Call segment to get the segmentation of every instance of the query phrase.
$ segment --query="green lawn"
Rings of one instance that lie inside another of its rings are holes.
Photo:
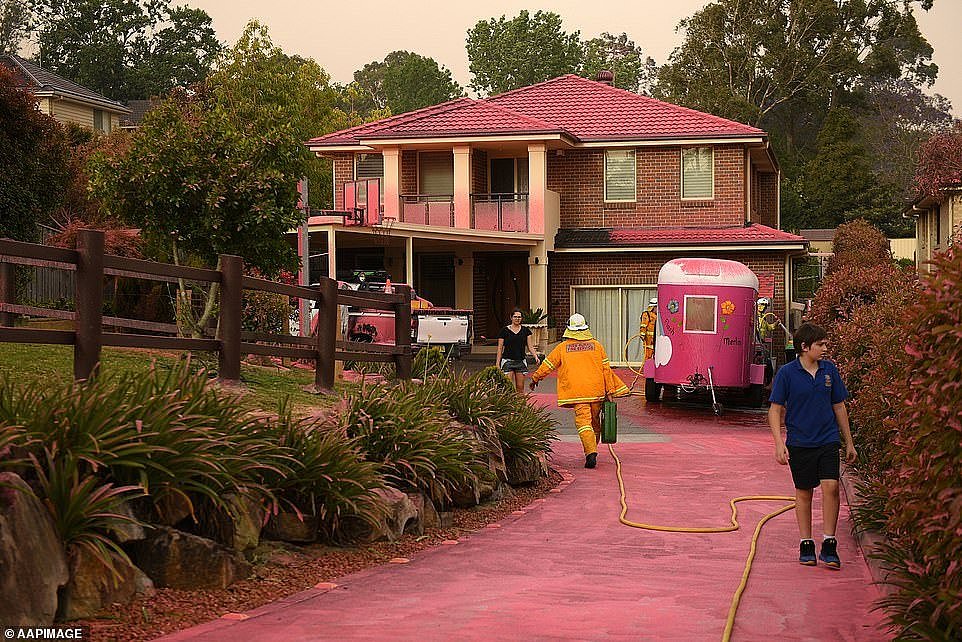
[[[273,367],[260,367],[244,363],[242,367],[241,403],[253,409],[275,411],[283,397],[289,397],[297,414],[305,414],[316,408],[329,405],[334,399],[330,396],[314,395],[304,391],[303,387],[313,384],[314,371],[293,369],[286,371]],[[73,346],[0,343],[0,375],[16,380],[36,379],[65,384],[72,380],[73,364]],[[137,349],[103,348],[101,370],[104,374],[146,372],[155,362],[158,367],[170,367],[178,357],[177,353]],[[192,358],[199,367],[206,364],[216,368],[216,355],[195,353]]]

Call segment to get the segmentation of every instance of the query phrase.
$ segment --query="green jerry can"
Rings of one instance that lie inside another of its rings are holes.
[[[612,444],[617,442],[617,406],[615,402],[611,401],[604,401],[601,412],[602,434],[602,443]]]

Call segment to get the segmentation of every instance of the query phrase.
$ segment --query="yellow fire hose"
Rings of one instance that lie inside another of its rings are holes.
[[[609,451],[616,462],[616,471],[620,492],[621,511],[619,517],[620,522],[630,527],[663,532],[704,533],[718,533],[735,531],[739,529],[737,518],[737,503],[744,501],[791,501],[792,503],[784,506],[764,516],[759,522],[752,537],[750,551],[743,570],[741,581],[732,598],[721,642],[726,642],[730,640],[739,603],[746,586],[756,552],[757,542],[762,526],[772,518],[795,508],[795,498],[788,496],[774,496],[762,495],[737,497],[730,500],[731,512],[730,525],[715,527],[689,527],[654,525],[636,522],[626,519],[628,508],[620,458],[616,454],[612,445],[608,444]]]

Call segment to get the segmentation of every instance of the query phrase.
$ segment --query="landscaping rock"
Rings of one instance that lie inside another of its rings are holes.
[[[144,528],[141,524],[137,522],[134,512],[128,502],[123,502],[115,508],[115,512],[136,521],[123,522],[116,523],[110,526],[109,530],[114,540],[121,544],[133,541],[139,541],[146,538],[146,533]]]
[[[257,547],[267,510],[258,502],[245,496],[226,494],[223,498],[228,505],[227,509],[212,506],[208,503],[197,511],[198,521],[195,527],[183,529],[205,537],[210,538],[227,547],[241,552]]]
[[[70,564],[70,580],[61,591],[57,618],[61,620],[71,620],[89,618],[111,604],[127,604],[139,593],[150,593],[153,589],[153,583],[142,571],[126,561],[114,556],[113,563],[116,575],[107,566],[84,549],[78,549],[77,554]]]
[[[520,460],[513,458],[509,458],[507,462],[507,482],[512,485],[517,485],[536,482],[547,475],[548,468],[546,458],[540,454],[537,458],[526,460]]]
[[[156,586],[181,589],[225,588],[235,581],[250,576],[251,566],[239,553],[230,550],[211,540],[165,527],[157,527],[146,540],[130,545],[131,558],[153,581]]]
[[[299,516],[293,513],[283,511],[271,516],[264,529],[264,536],[270,539],[294,543],[310,543],[317,540],[318,524],[315,516],[303,514]]]
[[[416,506],[409,496],[402,491],[392,488],[383,488],[374,491],[381,506],[381,515],[378,527],[371,530],[366,539],[371,542],[385,539],[392,541],[399,538],[405,531],[409,522],[417,520],[419,514]]]
[[[65,552],[56,532],[54,521],[40,500],[33,495],[25,482],[14,473],[0,473],[0,577],[0,623],[9,626],[34,626],[51,624],[56,614],[58,588],[68,582],[69,574]]]

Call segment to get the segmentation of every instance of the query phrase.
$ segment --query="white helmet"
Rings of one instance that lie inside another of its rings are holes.
[[[568,322],[567,329],[571,331],[580,331],[588,329],[588,325],[584,316],[580,314],[576,313],[570,316]]]
[[[768,297],[760,297],[757,301],[757,306],[759,306],[763,305],[767,307],[770,303],[770,301]]]
[[[657,305],[658,300],[657,299],[656,297],[652,297],[649,302],[649,305]]]

